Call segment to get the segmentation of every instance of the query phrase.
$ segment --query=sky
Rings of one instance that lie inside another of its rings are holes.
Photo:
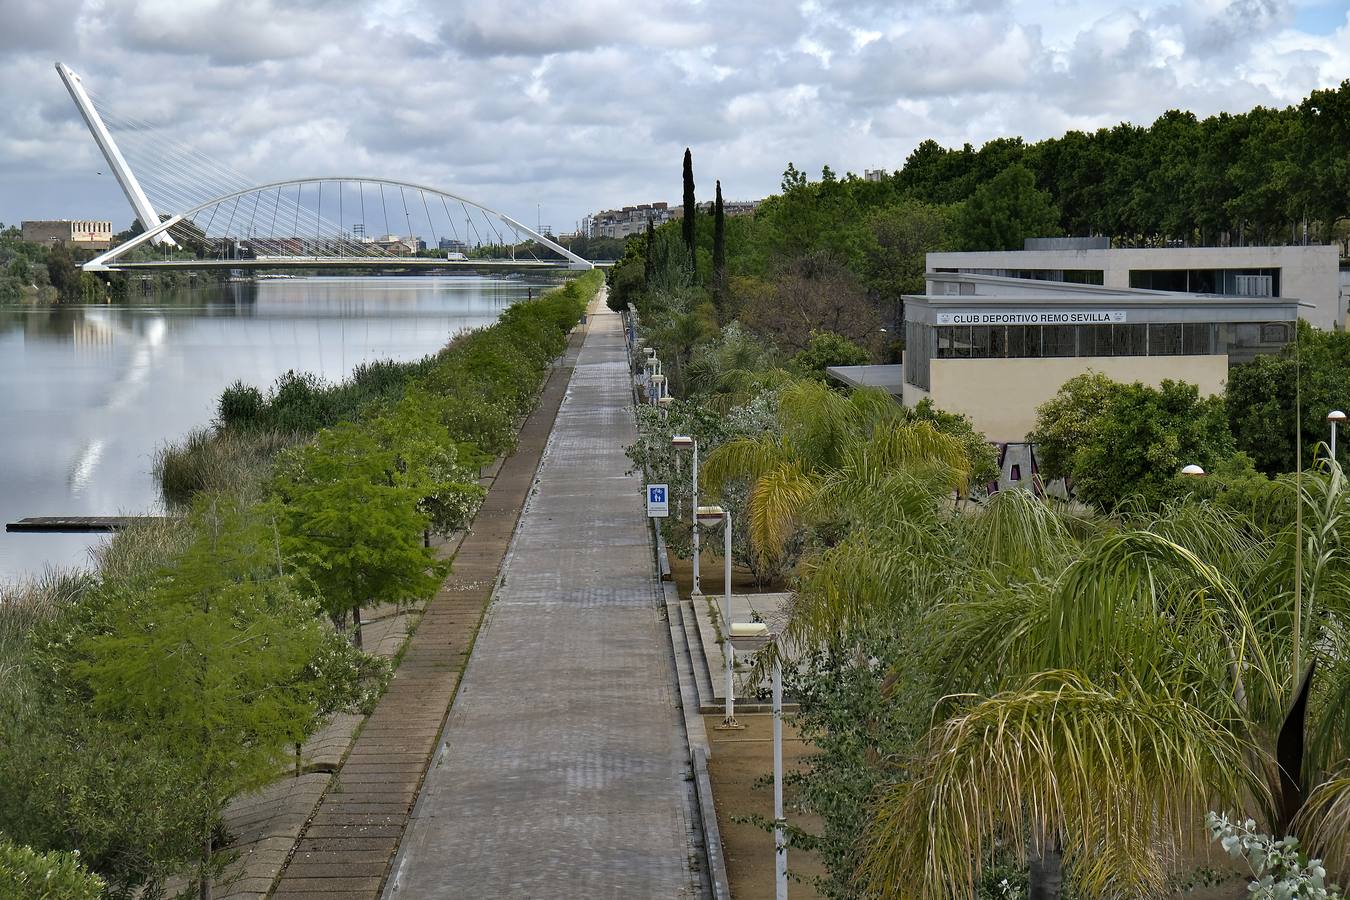
[[[680,201],[682,150],[692,148],[699,199],[710,197],[717,178],[728,201],[774,194],[788,161],[816,176],[826,163],[839,172],[894,168],[926,137],[954,146],[1015,134],[1031,140],[1128,121],[1146,125],[1170,107],[1206,114],[1296,103],[1310,91],[1350,78],[1350,0],[905,0],[898,2],[739,0],[475,0],[0,0],[0,223],[30,218],[108,218],[121,229],[133,216],[52,66],[62,60],[122,116],[143,120],[261,183],[304,176],[381,176],[440,187],[529,222],[568,232],[589,212],[655,200]]]

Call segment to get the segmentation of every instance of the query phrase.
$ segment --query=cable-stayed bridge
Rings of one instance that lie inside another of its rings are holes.
[[[55,66],[143,228],[141,233],[83,264],[88,271],[226,268],[236,269],[339,268],[367,271],[460,268],[488,269],[591,268],[595,265],[544,234],[497,210],[453,192],[393,178],[352,176],[303,177],[259,184],[229,166],[167,136],[157,124],[127,116],[87,89],[77,74],[58,61]]]

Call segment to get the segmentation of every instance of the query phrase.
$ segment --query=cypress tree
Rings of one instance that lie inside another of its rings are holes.
[[[725,218],[722,194],[719,179],[716,186],[714,209],[714,231],[712,256],[713,276],[713,289],[714,303],[719,310],[723,310],[726,302],[726,261],[725,238]]]
[[[695,248],[696,238],[696,226],[695,219],[696,211],[695,188],[692,167],[692,157],[690,149],[686,148],[683,164],[683,214],[682,229],[683,237],[692,270],[696,264]]]
[[[655,241],[653,217],[649,214],[647,218],[646,233],[646,241],[644,259],[644,288],[650,291],[655,263]]]

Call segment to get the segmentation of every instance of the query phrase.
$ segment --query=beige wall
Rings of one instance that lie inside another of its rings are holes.
[[[1228,373],[1228,361],[1225,355],[1197,355],[1193,356],[1032,358],[1016,359],[935,359],[931,361],[931,397],[938,408],[968,415],[976,428],[994,442],[1021,442],[1035,425],[1036,407],[1051,398],[1067,379],[1091,370],[1125,383],[1141,382],[1155,387],[1165,378],[1197,384],[1203,396],[1222,392]],[[904,401],[909,406],[911,390],[917,399],[923,392],[906,383]]]

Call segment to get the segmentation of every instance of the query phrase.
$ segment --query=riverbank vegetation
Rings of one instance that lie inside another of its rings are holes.
[[[814,183],[789,165],[781,192],[751,216],[667,224],[632,239],[611,277],[611,305],[635,308],[641,338],[657,350],[675,397],[665,410],[643,405],[630,459],[671,488],[673,516],[661,524],[672,551],[689,553],[689,460],[670,446],[671,434],[692,434],[701,442],[701,502],[721,502],[733,511],[733,560],[767,584],[792,590],[783,639],[801,732],[819,752],[788,785],[790,802],[821,819],[819,830],[792,832],[791,845],[817,852],[829,872],[815,887],[829,897],[1099,897],[1172,895],[1197,884],[1242,877],[1204,854],[1211,837],[1252,861],[1273,836],[1298,835],[1270,877],[1272,897],[1321,870],[1350,875],[1350,494],[1340,464],[1326,453],[1322,416],[1341,399],[1350,337],[1301,329],[1286,353],[1234,369],[1227,397],[1204,398],[1189,384],[1121,385],[1093,375],[1074,380],[1042,409],[1037,431],[1051,475],[1064,476],[1071,503],[1024,491],[987,492],[996,471],[992,447],[963,419],[923,406],[908,410],[877,389],[851,390],[822,376],[825,367],[888,358],[900,293],[922,290],[923,252],[966,245],[968,235],[1003,235],[1010,222],[1046,222],[1041,201],[963,203],[983,183],[956,162],[1051,152],[1056,142],[1025,148],[1018,142],[975,153],[921,147],[903,172],[876,183],[826,172]],[[1278,237],[1276,226],[1227,221],[1230,233]],[[1244,823],[1242,833],[1205,823],[1211,809]],[[1192,461],[1214,473],[1200,480],[1177,474]]]
[[[207,884],[231,858],[221,816],[231,799],[293,770],[297,749],[334,711],[370,709],[388,676],[389,665],[360,651],[361,608],[372,604],[422,601],[434,591],[446,568],[426,545],[425,533],[468,528],[482,494],[478,465],[510,447],[510,437],[602,278],[595,272],[507,310],[493,326],[455,338],[443,352],[413,364],[371,364],[343,385],[325,385],[305,375],[290,375],[267,393],[236,384],[221,397],[216,424],[161,460],[161,473],[177,480],[182,517],[121,532],[98,551],[92,572],[55,573],[8,589],[0,604],[0,784],[0,891],[29,883],[40,858],[71,887],[67,896],[161,896],[172,878]]]

